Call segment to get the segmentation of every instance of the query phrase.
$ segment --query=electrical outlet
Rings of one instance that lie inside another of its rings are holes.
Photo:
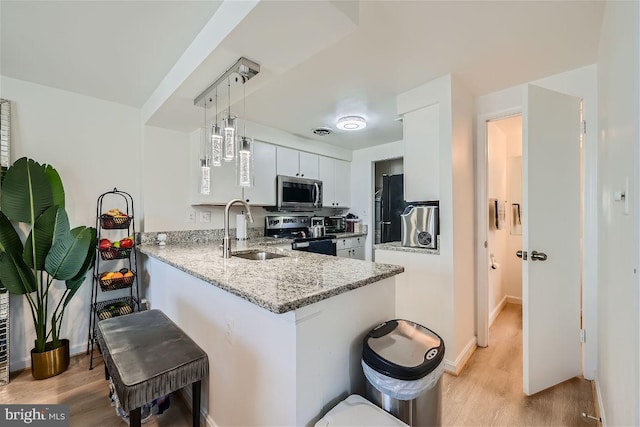
[[[199,221],[202,223],[207,223],[211,222],[211,211],[200,211]]]
[[[192,209],[187,211],[185,220],[186,220],[187,223],[195,223],[196,218],[196,214],[195,210]]]

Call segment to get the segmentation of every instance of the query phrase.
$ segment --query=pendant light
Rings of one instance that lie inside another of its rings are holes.
[[[200,194],[206,195],[210,195],[210,174],[211,152],[211,144],[209,143],[206,113],[206,101],[205,99],[204,108],[204,126],[201,139],[200,158],[200,167],[201,171],[200,184]]]
[[[215,100],[215,119],[212,124],[210,137],[211,141],[212,159],[212,163],[214,167],[218,167],[222,166],[223,148],[223,139],[220,128],[217,124],[218,114],[218,100],[217,89],[216,87]]]
[[[243,84],[243,114],[244,118],[243,127],[243,134],[238,145],[238,184],[242,187],[251,187],[253,182],[253,138],[246,138],[246,88]]]
[[[228,82],[228,100],[229,102],[227,115],[223,121],[224,143],[224,150],[223,157],[224,161],[228,162],[233,161],[235,157],[235,153],[236,145],[235,143],[236,135],[237,117],[231,115],[230,104],[230,100],[231,96],[230,91],[230,80],[231,79],[227,78]]]

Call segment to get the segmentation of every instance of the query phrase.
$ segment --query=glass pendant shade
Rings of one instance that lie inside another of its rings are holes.
[[[238,146],[238,184],[242,187],[251,187],[253,182],[253,138],[241,137]]]
[[[223,151],[223,139],[220,128],[216,123],[211,126],[211,132],[210,136],[212,155],[212,164],[214,167],[218,167],[222,165]]]
[[[211,150],[211,145],[209,142],[208,133],[208,129],[205,127],[203,130],[203,135],[201,140],[200,159],[201,176],[200,183],[200,193],[206,195],[210,194],[210,168],[212,155]]]
[[[237,118],[229,114],[228,116],[224,118],[223,123],[224,146],[223,159],[228,162],[233,160],[235,155],[235,143],[237,131],[236,130],[237,122]]]

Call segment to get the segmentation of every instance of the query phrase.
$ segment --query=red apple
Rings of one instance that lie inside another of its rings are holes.
[[[128,238],[122,238],[124,239],[120,240],[120,244],[121,248],[132,248],[134,243],[132,239]]]
[[[111,248],[112,244],[110,240],[108,239],[101,239],[99,242],[99,249],[101,250],[105,250]]]

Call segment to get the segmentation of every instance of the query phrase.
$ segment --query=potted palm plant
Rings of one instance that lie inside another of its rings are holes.
[[[35,379],[44,379],[64,372],[69,366],[69,341],[59,337],[66,307],[83,283],[95,260],[96,228],[83,226],[71,229],[65,207],[65,193],[59,174],[51,165],[42,165],[31,159],[20,158],[4,174],[0,196],[0,282],[11,294],[24,295],[29,304],[36,335],[34,348],[31,352],[32,374]],[[56,299],[54,289],[61,280],[65,284],[61,297]]]

